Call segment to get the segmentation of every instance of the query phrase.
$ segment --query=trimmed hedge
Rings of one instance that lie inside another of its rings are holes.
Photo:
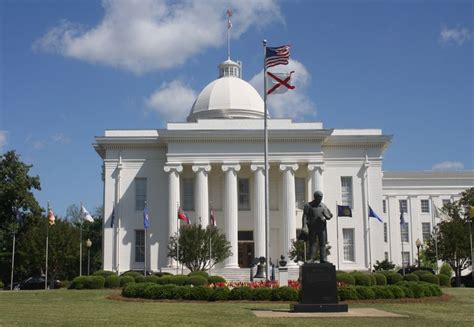
[[[355,285],[355,278],[350,274],[346,272],[340,271],[339,270],[336,274],[336,279],[338,282],[342,282],[348,285]]]
[[[143,273],[139,273],[135,271],[129,271],[124,273],[120,276],[133,276],[131,277],[135,278],[139,276],[143,276]]]
[[[204,277],[200,275],[191,275],[193,276],[189,276],[187,281],[186,284],[196,286],[207,286],[208,283],[207,278]]]
[[[207,279],[209,276],[209,274],[207,272],[203,271],[193,271],[188,274],[189,277],[194,276],[199,276],[203,277]]]
[[[388,285],[392,285],[396,284],[401,281],[402,281],[403,278],[401,274],[395,272],[391,272],[393,273],[387,274],[387,283]]]
[[[373,274],[374,277],[376,282],[374,285],[380,286],[384,286],[387,285],[387,279],[385,275],[379,272]]]
[[[272,301],[298,301],[298,292],[297,290],[287,286],[282,286],[284,287],[279,287],[271,289],[272,291],[272,298],[271,296]]]
[[[224,301],[228,299],[229,298],[230,290],[226,287],[216,287],[218,288],[214,288],[212,293],[211,293],[209,297],[209,301]],[[267,288],[260,288],[263,289],[269,289]],[[270,292],[270,296],[271,298],[271,294]]]
[[[105,278],[105,287],[108,288],[116,288],[120,287],[121,281],[119,276],[115,275],[110,275]]]
[[[157,281],[158,284],[163,284],[163,285],[167,284],[171,284],[173,282],[171,282],[174,275],[162,275],[164,276],[159,277]]]
[[[453,271],[450,265],[444,262],[440,269],[439,274],[441,275],[445,275],[449,278],[451,278]]]
[[[395,298],[395,297],[392,291],[389,287],[379,286],[372,286],[370,287],[374,293],[376,299],[391,299]]]
[[[371,287],[361,286],[356,286],[356,291],[359,299],[375,299],[375,294]]]
[[[146,281],[146,279],[144,275],[137,275],[139,276],[135,276],[135,282],[138,283],[145,283]]]
[[[447,275],[439,273],[441,274],[435,276],[437,276],[439,280],[439,285],[445,287],[450,287],[450,279]]]
[[[338,294],[341,301],[351,300],[355,300],[359,299],[357,291],[355,286],[349,286],[345,287],[338,289]]]
[[[217,276],[210,276],[207,278],[208,282],[208,284],[214,284],[216,283],[221,282],[225,283],[226,281],[227,280],[223,277],[219,276],[215,275]]]
[[[95,272],[91,275],[96,276],[101,276],[105,278],[105,280],[108,276],[115,275],[116,275],[116,273],[112,271],[103,270],[99,270]]]
[[[120,287],[123,287],[131,283],[135,283],[135,280],[133,276],[120,276]]]
[[[353,272],[350,274],[354,277],[356,286],[371,286],[372,284],[372,280],[370,276],[370,275],[364,273],[358,272]]]
[[[425,274],[420,276],[420,281],[429,283],[437,285],[441,284],[440,283],[439,279],[436,275],[432,275],[430,272],[429,274]]]
[[[398,299],[406,297],[405,291],[400,287],[396,285],[390,285],[386,287],[393,293],[394,298]]]
[[[432,275],[433,275],[430,271],[424,270],[417,270],[412,273],[415,274],[419,276],[420,277],[427,274]]]
[[[210,288],[205,287],[201,286],[199,286],[191,288],[190,295],[189,299],[191,300],[208,301],[213,290]]]
[[[258,301],[268,301],[272,300],[272,289],[267,287],[262,287],[260,288],[256,288],[253,293],[253,300]]]
[[[105,282],[105,281],[104,277],[97,275],[98,276],[91,275],[93,276],[79,276],[75,278],[74,279],[71,284],[69,288],[72,289],[100,289],[104,288]]]
[[[244,286],[243,287],[239,287],[235,288],[232,289],[229,295],[229,299],[232,300],[252,300],[253,296],[253,291],[250,287]]]
[[[416,274],[414,273],[410,273],[403,276],[403,280],[408,281],[419,281],[419,276]]]
[[[179,286],[183,286],[186,285],[189,279],[189,277],[185,275],[174,275],[169,277],[170,284],[174,284]]]
[[[155,283],[155,285],[158,281],[159,277],[152,275],[147,276],[145,278],[145,282]]]

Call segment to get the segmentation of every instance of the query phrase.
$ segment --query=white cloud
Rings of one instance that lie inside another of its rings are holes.
[[[282,21],[280,9],[275,0],[265,0],[253,1],[247,0],[221,2],[221,0],[193,0],[174,2],[163,0],[103,0],[104,18],[95,26],[89,28],[63,20],[59,25],[51,29],[33,44],[33,48],[40,51],[51,52],[93,63],[97,63],[121,68],[138,74],[177,66],[210,47],[221,47],[226,41],[226,21],[225,12],[230,2],[234,13],[232,17],[233,24],[232,37],[237,38],[253,26],[259,27],[275,20]]]
[[[3,147],[7,144],[7,136],[8,132],[5,130],[0,130],[0,151],[3,151]]]
[[[291,83],[296,88],[280,95],[271,95],[267,97],[267,103],[270,114],[275,118],[289,117],[295,119],[302,119],[314,117],[316,116],[316,106],[305,92],[306,88],[310,84],[311,76],[303,64],[295,60],[291,60],[287,66],[281,66],[271,67],[268,71],[275,72],[286,72],[295,71],[292,76]],[[263,97],[263,69],[248,82],[255,87]]]
[[[463,28],[459,27],[449,28],[446,26],[442,26],[439,37],[439,42],[443,45],[454,45],[461,46],[472,38],[472,32],[467,28]]]
[[[51,137],[51,141],[54,143],[66,144],[70,143],[70,139],[62,133],[57,133]]]
[[[437,171],[451,171],[462,170],[464,169],[464,165],[462,162],[454,161],[443,161],[445,162],[438,163],[434,165],[433,164],[432,170]]]
[[[29,134],[25,139],[25,143],[30,144],[31,144],[34,149],[39,150],[40,150],[50,145],[59,144],[64,145],[70,143],[71,139],[66,136],[62,133],[58,133],[51,136],[41,139],[34,139],[33,135]]]
[[[191,107],[197,96],[197,92],[177,79],[169,83],[164,83],[146,99],[146,105],[151,109],[156,112],[167,121],[184,121],[190,111]]]

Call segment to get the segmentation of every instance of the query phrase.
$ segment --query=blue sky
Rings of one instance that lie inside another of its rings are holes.
[[[184,121],[195,97],[208,83],[217,77],[217,65],[226,58],[226,8],[233,8],[231,36],[232,59],[243,61],[243,78],[255,84],[262,69],[262,39],[267,39],[270,45],[291,44],[296,89],[292,94],[275,97],[270,109],[275,117],[290,117],[300,121],[322,121],[326,128],[381,128],[385,134],[395,135],[384,159],[384,170],[474,169],[473,98],[473,5],[471,1],[226,1],[188,1],[170,5],[170,1],[65,1],[1,0],[0,5],[1,34],[0,43],[0,152],[16,149],[25,162],[34,165],[31,173],[40,175],[42,190],[35,195],[44,207],[49,199],[58,214],[64,215],[68,205],[83,201],[89,211],[100,205],[102,199],[101,160],[92,147],[95,136],[103,135],[105,129],[132,128],[163,128],[167,121]]]

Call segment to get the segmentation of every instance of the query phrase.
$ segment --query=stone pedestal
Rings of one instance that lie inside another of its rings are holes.
[[[279,285],[280,287],[284,286],[288,286],[288,268],[286,267],[279,267],[278,273],[278,277]]]
[[[336,277],[336,271],[335,266],[330,263],[305,263],[300,268],[300,279],[302,294],[299,304],[290,305],[293,312],[347,312],[348,308],[347,304],[338,304]]]

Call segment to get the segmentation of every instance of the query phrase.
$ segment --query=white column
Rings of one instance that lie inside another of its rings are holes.
[[[165,172],[169,173],[169,177],[168,194],[169,198],[168,205],[168,227],[169,232],[168,239],[174,236],[177,232],[177,214],[178,206],[180,202],[180,182],[179,175],[183,170],[182,164],[168,164],[163,167]],[[176,267],[176,260],[169,258],[169,267]]]
[[[308,170],[310,173],[309,177],[310,181],[311,189],[308,195],[308,201],[312,201],[314,192],[319,191],[323,192],[324,194],[323,185],[323,178],[324,164],[320,163],[309,163],[308,166]]]
[[[209,223],[209,206],[208,183],[208,173],[211,169],[211,166],[208,164],[196,164],[192,166],[192,170],[196,173],[195,178],[195,215],[196,223],[201,223],[203,228],[207,227]]]
[[[281,229],[281,254],[288,258],[288,254],[291,248],[291,242],[296,239],[296,209],[295,186],[295,178],[294,173],[298,168],[298,164],[294,163],[289,164],[280,164],[280,169],[282,172],[282,199],[281,214],[282,218]],[[287,260],[290,267],[296,265],[292,260]]]
[[[232,255],[227,258],[225,262],[225,268],[238,268],[238,196],[237,173],[240,169],[240,164],[223,164],[222,169],[225,174],[224,206],[225,232],[226,237],[230,244]]]
[[[263,257],[265,256],[265,198],[264,191],[265,193],[264,168],[264,164],[252,164],[251,169],[254,173],[254,190],[253,205],[254,227],[254,253],[256,258]]]

